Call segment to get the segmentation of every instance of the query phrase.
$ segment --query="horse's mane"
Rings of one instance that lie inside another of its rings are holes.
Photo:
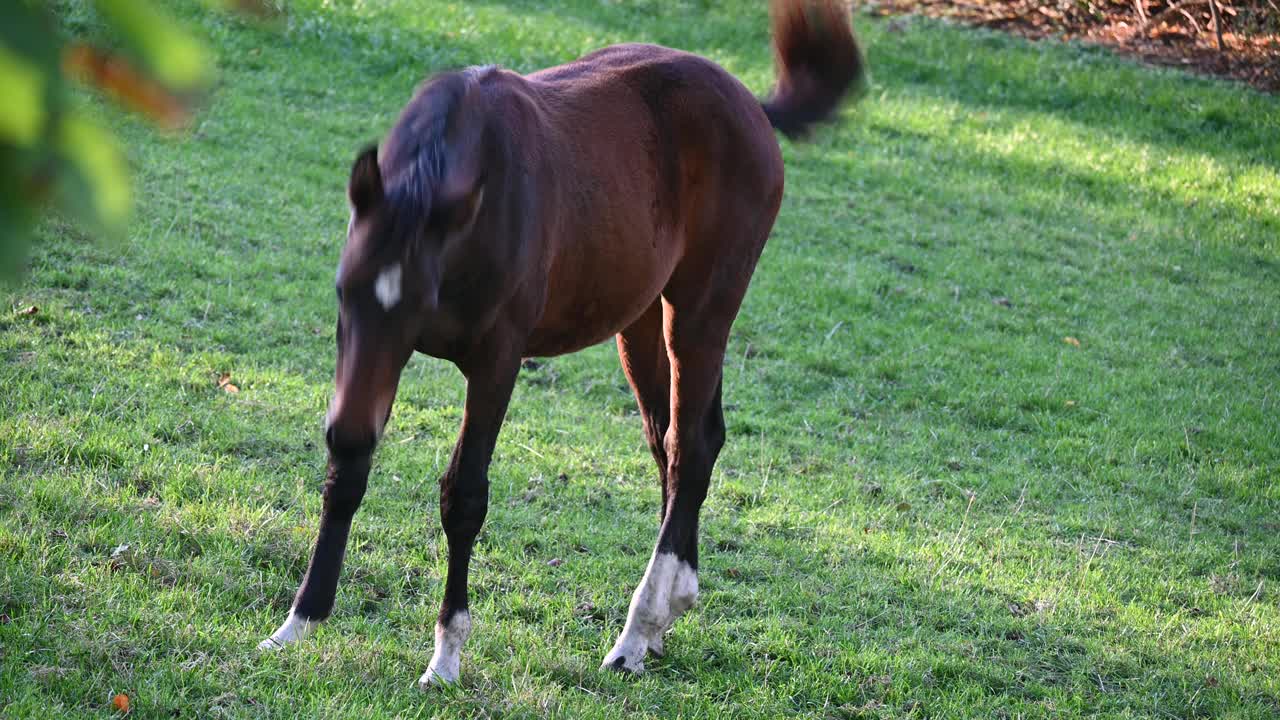
[[[426,218],[431,209],[432,199],[447,171],[446,137],[457,114],[457,110],[468,90],[492,68],[488,66],[438,74],[423,83],[403,111],[382,146],[379,164],[382,170],[387,199],[397,215],[407,220]]]

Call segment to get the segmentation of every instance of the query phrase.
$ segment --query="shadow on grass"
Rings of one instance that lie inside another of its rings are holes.
[[[803,552],[779,549],[799,540],[763,526],[746,532],[715,519],[704,528],[703,602],[675,628],[664,658],[651,660],[649,679],[676,693],[696,684],[699,696],[733,703],[759,696],[794,713],[825,710],[834,717],[878,716],[876,710],[948,714],[953,705],[975,712],[1023,703],[1043,717],[1104,711],[1213,718],[1234,712],[1276,712],[1280,701],[1258,674],[1251,683],[1242,667],[1221,667],[1213,655],[1197,653],[1193,643],[1171,651],[1163,633],[1127,626],[1122,608],[1093,603],[1077,613],[1067,608],[1069,596],[1016,595],[980,581],[982,569],[963,559],[939,579],[934,566],[871,544],[804,531]],[[106,571],[96,595],[82,593],[83,570],[37,563],[33,553],[18,557],[8,571],[42,580],[5,594],[2,608],[16,628],[30,629],[20,644],[26,668],[56,668],[73,663],[68,676],[41,682],[46,696],[77,706],[94,701],[85,691],[86,668],[107,668],[95,683],[154,683],[157,677],[178,679],[189,696],[174,701],[174,711],[224,695],[226,679],[260,666],[241,622],[218,622],[216,634],[194,627],[184,608],[214,592],[219,613],[252,621],[264,606],[282,614],[289,600],[263,574],[297,577],[305,559],[295,538],[276,528],[247,540],[210,526],[181,533],[168,517],[111,506],[94,523],[128,528],[149,538],[149,557]],[[573,692],[623,700],[636,697],[635,683],[594,669],[597,650],[622,621],[633,573],[642,559],[617,553],[607,559],[606,622],[592,622],[568,633],[553,627],[550,597],[566,580],[540,587],[524,600],[508,602],[502,596],[522,591],[524,579],[494,577],[498,566],[486,548],[475,576],[478,600],[491,610],[479,632],[499,638],[528,634],[568,645],[552,653],[563,660],[522,670]],[[348,567],[332,632],[355,633],[362,616],[379,624],[433,611],[440,578],[403,574],[416,558],[368,573],[357,549]],[[375,652],[376,662],[359,673],[380,687],[412,676],[427,656],[398,645]],[[334,652],[330,636],[318,666],[301,655],[280,661],[322,680],[342,676],[367,656],[366,650]],[[126,592],[145,592],[165,611],[136,619],[116,607]],[[651,516],[637,512],[603,535],[633,535],[641,545],[652,538]],[[467,658],[471,677],[490,679],[501,658],[474,648]],[[224,549],[244,545],[229,568],[201,559],[201,547]],[[1025,522],[1046,525],[1054,520],[1028,508]],[[974,517],[974,532],[992,525],[991,517]],[[193,671],[207,662],[217,666],[210,678]],[[1177,554],[1158,558],[1167,568],[1180,565]],[[477,636],[472,647],[502,647]],[[54,526],[67,507],[43,518]],[[919,535],[922,528],[903,528],[901,535]],[[428,581],[432,586],[425,599],[417,590]],[[711,550],[730,536],[729,550]],[[51,603],[63,614],[46,618]],[[1213,615],[1190,621],[1205,627]],[[480,693],[462,702],[482,702]]]

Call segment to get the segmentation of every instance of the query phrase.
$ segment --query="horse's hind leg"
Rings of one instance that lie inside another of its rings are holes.
[[[699,513],[707,492],[712,469],[726,436],[721,404],[721,371],[728,331],[745,289],[745,277],[740,291],[730,291],[727,297],[703,297],[689,308],[667,303],[666,339],[671,367],[671,421],[663,440],[668,462],[666,512],[649,565],[633,596],[624,630],[603,663],[603,667],[641,673],[646,652],[662,653],[664,632],[697,600],[697,534]]]
[[[616,336],[620,360],[635,395],[643,421],[645,438],[658,466],[662,500],[659,510],[659,522],[665,519],[668,498],[667,477],[668,460],[664,444],[664,439],[670,423],[670,366],[663,331],[663,319],[662,303],[659,298],[637,321]]]

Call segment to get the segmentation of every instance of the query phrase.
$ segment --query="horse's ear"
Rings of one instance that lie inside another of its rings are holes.
[[[357,215],[366,214],[383,199],[383,187],[381,173],[378,163],[376,145],[370,145],[359,154],[353,165],[348,187],[349,200]]]

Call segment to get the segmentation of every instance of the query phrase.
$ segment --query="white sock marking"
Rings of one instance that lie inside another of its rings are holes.
[[[434,684],[449,684],[457,682],[460,674],[460,652],[470,634],[472,626],[469,610],[460,610],[451,617],[447,625],[437,624],[435,630],[435,648],[428,668],[419,680],[419,686],[425,688]]]
[[[390,311],[401,299],[401,284],[402,268],[400,263],[396,262],[383,269],[376,279],[374,288],[376,297],[385,310]]]
[[[637,673],[644,671],[643,658],[650,649],[658,655],[663,652],[663,635],[679,617],[692,606],[697,597],[698,587],[696,572],[689,564],[670,553],[655,552],[644,576],[633,596],[625,626],[614,646],[603,662],[602,667],[614,667]]]
[[[320,622],[300,617],[291,609],[287,618],[281,626],[268,638],[262,641],[257,647],[261,650],[274,650],[299,641],[311,635]]]

